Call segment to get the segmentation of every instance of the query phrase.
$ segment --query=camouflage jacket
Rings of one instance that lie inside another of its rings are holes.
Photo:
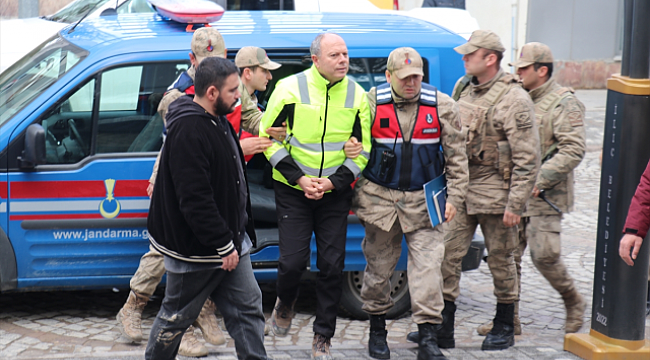
[[[499,70],[493,79],[483,84],[477,85],[472,81],[461,93],[458,103],[460,110],[463,129],[467,139],[467,154],[469,166],[469,183],[466,200],[468,214],[502,214],[507,210],[518,215],[522,215],[534,185],[540,162],[539,136],[534,114],[534,105],[526,91],[518,84],[512,75]]]
[[[264,113],[258,109],[258,100],[254,92],[251,96],[246,87],[240,80],[239,90],[241,94],[240,100],[241,108],[241,127],[246,131],[257,136],[259,135],[259,129],[260,121]]]
[[[556,205],[564,212],[570,212],[573,208],[574,195],[573,184],[573,169],[579,165],[585,154],[584,105],[576,98],[571,89],[562,87],[552,79],[543,85],[530,91],[530,95],[535,104],[535,113],[538,124],[542,158],[542,163],[536,182],[536,188],[545,190],[547,199]],[[531,198],[524,216],[558,214],[547,203],[538,198]]]
[[[389,231],[397,218],[399,219],[402,231],[406,233],[427,227],[431,227],[426,206],[423,190],[411,191],[403,191],[390,189],[372,182],[362,176],[355,186],[355,195],[353,200],[352,209],[361,220],[376,226],[385,231]],[[458,106],[448,95],[438,91],[438,115],[441,126],[441,142],[444,152],[446,176],[448,189],[448,201],[458,208],[464,200],[468,181],[467,159],[465,152],[465,140],[461,128]],[[409,140],[416,118],[418,106],[418,98],[411,100],[403,100],[392,91],[393,98],[396,104],[398,118],[405,140]],[[372,88],[368,94],[368,100],[373,122],[376,112],[376,89]]]

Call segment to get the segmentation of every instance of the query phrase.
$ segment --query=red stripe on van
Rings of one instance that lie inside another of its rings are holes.
[[[35,199],[68,198],[103,198],[107,196],[107,192],[104,181],[48,181],[14,182],[11,183],[11,195],[12,199]],[[146,190],[149,182],[146,180],[116,180],[113,192],[113,197],[147,197]]]
[[[103,217],[99,214],[53,214],[49,215],[10,215],[10,221],[35,220],[57,220],[80,219],[102,219]],[[117,218],[146,218],[148,214],[146,213],[124,213],[118,215]]]
[[[0,182],[0,198],[5,199],[9,198],[8,197],[8,189],[7,182]]]

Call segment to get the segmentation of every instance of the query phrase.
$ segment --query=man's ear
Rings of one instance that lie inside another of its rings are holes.
[[[211,87],[210,85],[206,91],[206,95],[205,96],[210,102],[214,102],[219,96],[219,90],[215,87],[217,86],[212,85]]]
[[[318,69],[319,65],[319,60],[317,55],[313,55],[312,53],[311,58],[313,62],[316,66]]]
[[[493,66],[497,61],[497,55],[493,53],[487,54],[488,60],[486,64],[487,67]]]
[[[543,78],[547,76],[548,74],[548,67],[544,66],[541,66],[537,71],[538,76],[541,78]]]
[[[385,74],[388,84],[389,83],[391,82],[391,75],[389,71],[387,70],[386,69]]]
[[[198,65],[195,55],[191,52],[189,54],[190,61],[192,65],[196,68]]]

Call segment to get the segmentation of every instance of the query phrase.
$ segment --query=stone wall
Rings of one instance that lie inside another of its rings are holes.
[[[554,64],[553,76],[561,85],[573,87],[575,89],[605,89],[607,79],[613,74],[620,73],[621,63],[617,61],[593,60],[586,60],[582,61],[555,61]]]
[[[56,12],[74,0],[39,0],[39,16],[52,14]],[[19,4],[20,0],[0,0],[0,18],[18,18]]]

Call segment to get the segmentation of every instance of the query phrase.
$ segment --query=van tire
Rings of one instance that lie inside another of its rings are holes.
[[[340,304],[340,314],[353,319],[364,320],[368,319],[368,314],[361,309],[363,304],[360,294],[363,281],[364,271],[353,271],[349,272],[344,272],[344,276],[342,288],[342,294]],[[386,318],[391,319],[399,318],[408,312],[411,308],[411,304],[406,271],[396,271],[391,278],[391,295],[395,305],[386,313]]]

